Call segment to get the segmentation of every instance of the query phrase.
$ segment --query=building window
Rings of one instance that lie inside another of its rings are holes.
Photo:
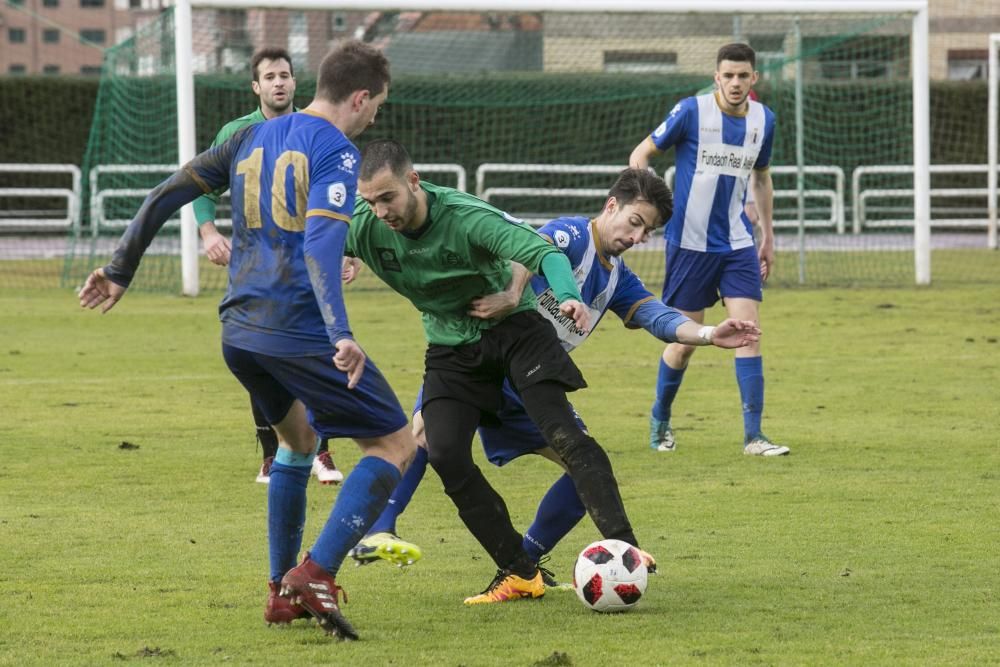
[[[893,79],[909,77],[909,38],[905,36],[864,36],[831,45],[828,38],[804,38],[802,51],[807,54],[806,71],[807,78],[834,80]]]
[[[677,66],[677,53],[673,51],[622,51],[613,50],[604,52],[604,72],[626,72],[661,73],[675,71]]]
[[[58,43],[60,39],[60,31],[57,29],[44,29],[43,32],[43,40],[45,43],[54,44]]]
[[[12,75],[21,75],[26,74],[27,70],[26,65],[22,64],[10,64],[8,67],[8,73]]]
[[[47,75],[58,75],[60,72],[60,65],[54,65],[50,64],[43,66],[43,73]]]
[[[336,33],[339,32],[343,32],[347,30],[347,24],[345,15],[341,12],[334,12],[331,16],[331,30]]]
[[[47,8],[55,8],[59,6],[59,0],[43,0],[43,6]]]
[[[11,6],[15,6],[19,7],[24,5],[24,0],[6,0],[7,4]]]
[[[81,74],[91,76],[99,76],[101,73],[101,66],[84,65],[86,66],[81,66],[80,71]]]
[[[987,75],[988,61],[988,51],[984,49],[971,49],[963,50],[953,49],[948,51],[948,80],[985,80]]]
[[[25,43],[26,39],[26,30],[19,28],[10,28],[8,31],[8,38],[10,43]]]
[[[82,29],[80,32],[80,36],[81,40],[97,44],[104,44],[106,39],[106,31],[102,29]]]
[[[90,8],[105,7],[105,0],[80,0],[80,7],[85,8]]]

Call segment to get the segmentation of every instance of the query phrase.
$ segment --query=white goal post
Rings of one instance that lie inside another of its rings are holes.
[[[998,106],[998,86],[1000,86],[1000,58],[997,53],[1000,49],[1000,33],[994,33],[989,36],[988,67],[988,132],[987,151],[988,169],[987,173],[988,219],[988,247],[994,250],[998,248],[998,216],[997,205],[998,185],[997,180],[998,158],[998,114],[1000,110]]]
[[[812,14],[912,14],[911,56],[912,68],[914,190],[914,260],[916,285],[930,284],[930,152],[928,30],[928,0],[758,0],[750,6],[743,0],[548,0],[544,3],[537,0],[287,0],[277,3],[273,0],[175,0],[175,43],[179,162],[184,164],[195,156],[194,83],[192,61],[192,7],[231,9],[278,7],[299,10],[389,10],[535,12],[676,13],[727,14],[755,13]],[[182,212],[181,241],[183,294],[195,296],[199,291],[197,230],[191,206],[185,206]],[[991,60],[996,53],[991,48]],[[995,165],[990,172],[995,177]]]

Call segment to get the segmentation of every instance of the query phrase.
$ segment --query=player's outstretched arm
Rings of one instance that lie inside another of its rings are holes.
[[[103,269],[99,268],[93,271],[88,277],[78,294],[81,307],[92,309],[99,305],[103,304],[101,312],[104,313],[111,309],[123,296],[127,288],[114,283],[106,277]]]
[[[758,326],[752,321],[728,318],[715,326],[706,326],[690,320],[678,326],[676,332],[677,342],[689,345],[714,345],[721,348],[733,349],[747,346],[760,340],[761,331]]]

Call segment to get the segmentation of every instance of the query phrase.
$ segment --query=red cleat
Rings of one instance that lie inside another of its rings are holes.
[[[341,614],[338,602],[338,596],[343,593],[345,604],[347,599],[346,593],[336,584],[335,579],[327,571],[310,559],[308,553],[302,563],[285,574],[282,580],[280,594],[283,598],[288,598],[293,605],[299,605],[315,618],[326,632],[346,639],[357,640],[358,635],[346,618]]]
[[[300,606],[293,603],[279,595],[280,587],[279,582],[268,582],[269,592],[264,614],[264,619],[267,624],[288,624],[295,620],[305,618],[311,618],[311,614]]]

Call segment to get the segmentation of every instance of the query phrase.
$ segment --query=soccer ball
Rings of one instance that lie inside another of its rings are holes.
[[[647,587],[648,572],[639,552],[634,546],[620,540],[606,539],[589,544],[580,554],[574,568],[574,588],[580,600],[590,609],[601,612],[623,611],[635,607]]]

